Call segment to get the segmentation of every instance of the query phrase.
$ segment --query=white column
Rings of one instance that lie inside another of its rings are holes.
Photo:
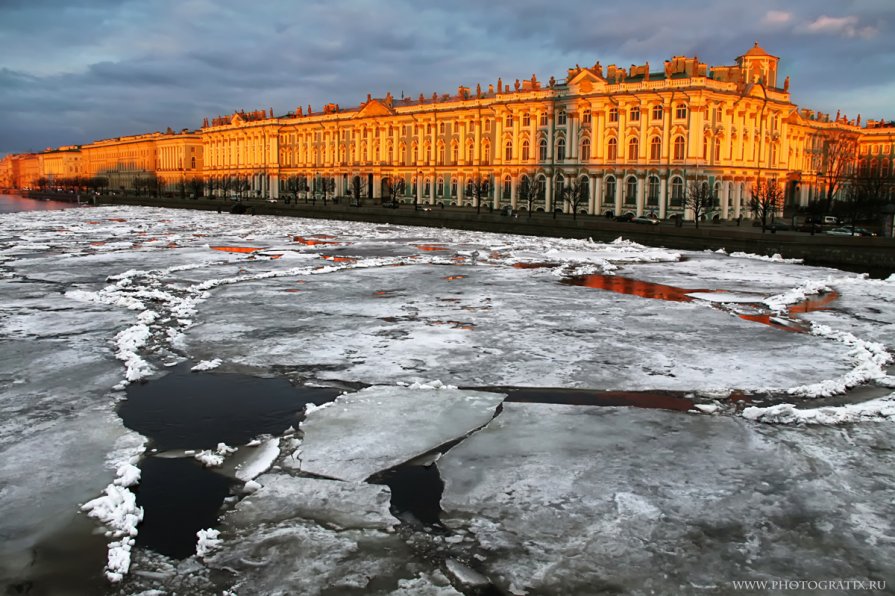
[[[615,205],[615,215],[617,216],[622,213],[623,194],[625,184],[625,180],[616,175],[615,178],[616,182]]]
[[[590,215],[594,215],[599,207],[601,201],[602,189],[602,178],[595,175],[589,175],[589,199],[588,212]]]
[[[667,194],[667,176],[660,176],[659,208],[659,219],[664,220],[666,216]]]
[[[722,211],[721,215],[722,219],[727,220],[729,216],[729,210],[730,186],[731,183],[728,181],[723,181],[721,188],[721,201]]]
[[[511,177],[510,202],[511,208],[515,210],[517,206],[518,198],[517,199],[518,189],[517,176]]]
[[[553,197],[554,185],[554,175],[547,176],[546,184],[545,195],[545,212],[549,213],[552,212]]]
[[[636,203],[636,207],[635,212],[637,216],[643,215],[644,206],[645,190],[645,186],[646,178],[642,175],[637,177],[637,182]]]

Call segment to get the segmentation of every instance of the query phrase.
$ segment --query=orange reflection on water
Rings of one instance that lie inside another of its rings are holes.
[[[571,285],[581,286],[648,298],[679,302],[689,302],[694,300],[686,294],[693,292],[704,291],[695,289],[687,289],[614,275],[590,274],[566,279],[562,282]]]
[[[839,294],[834,291],[824,294],[810,297],[803,301],[788,308],[788,312],[793,314],[798,313],[805,313],[820,310],[825,310],[829,304],[839,298]]]
[[[431,244],[416,244],[415,247],[421,250],[426,251],[446,251],[449,249],[443,245]]]
[[[322,255],[323,259],[338,263],[354,263],[358,260],[351,257],[347,257],[328,255]]]
[[[321,239],[316,239],[312,237],[295,236],[293,239],[295,242],[309,246],[325,245],[329,245],[338,244],[337,242],[333,242]],[[331,238],[333,237],[321,235],[317,238]]]
[[[768,314],[741,314],[737,315],[742,319],[767,325],[785,331],[799,333],[805,332],[805,329],[798,326],[788,324],[788,322]]]
[[[464,275],[454,275],[450,276],[447,276],[442,279],[444,279],[449,281],[465,279],[467,277]]]
[[[263,250],[262,248],[252,247],[230,246],[211,246],[210,248],[213,250],[236,253],[251,253]]]
[[[127,220],[123,218],[108,218],[107,222],[108,221],[113,222],[117,222],[121,223],[122,222],[126,222]]]

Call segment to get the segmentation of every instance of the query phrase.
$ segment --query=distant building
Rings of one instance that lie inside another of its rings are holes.
[[[577,209],[591,213],[652,213],[663,218],[683,211],[683,199],[690,184],[708,185],[719,202],[712,214],[724,220],[748,215],[751,189],[759,179],[779,185],[789,206],[803,206],[841,188],[830,180],[860,171],[891,177],[895,142],[895,125],[816,113],[796,107],[790,100],[789,79],[778,81],[778,59],[756,44],[729,66],[710,66],[693,57],[676,56],[654,69],[648,64],[625,67],[599,64],[570,68],[564,81],[530,79],[475,88],[459,87],[455,93],[403,98],[370,96],[358,106],[344,109],[332,103],[315,112],[309,106],[277,118],[267,111],[240,112],[207,120],[200,130],[110,139],[79,147],[81,176],[108,176],[111,188],[127,187],[136,176],[157,174],[169,190],[185,178],[202,177],[214,194],[227,194],[237,178],[252,197],[314,192],[323,180],[337,197],[358,191],[373,201],[381,199],[389,182],[404,181],[398,199],[433,204],[474,205],[474,182],[489,180],[486,200],[495,207],[528,208],[547,211],[572,208],[562,189],[574,183],[587,193]],[[17,187],[25,181],[21,174],[11,174]]]

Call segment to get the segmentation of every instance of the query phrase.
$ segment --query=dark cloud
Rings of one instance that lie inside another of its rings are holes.
[[[315,109],[330,101],[349,107],[372,95],[451,92],[460,84],[472,86],[531,76],[563,78],[566,68],[577,63],[658,63],[675,54],[695,55],[712,64],[729,64],[756,40],[781,59],[783,73],[791,75],[794,99],[809,108],[894,118],[895,50],[891,27],[895,6],[890,0],[787,2],[772,0],[712,3],[694,0],[629,0],[622,6],[580,0],[545,3],[540,0],[460,0],[439,4],[402,0],[346,0],[290,2],[249,2],[238,0],[3,0],[0,4],[0,50],[5,68],[0,69],[0,153],[82,142],[110,136],[198,126],[203,118],[239,109],[273,108],[279,114],[310,103]]]

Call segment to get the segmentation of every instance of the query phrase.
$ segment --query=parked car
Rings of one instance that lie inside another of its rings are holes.
[[[660,223],[658,219],[651,218],[647,216],[638,216],[629,220],[633,223],[640,224],[657,225]]]
[[[855,227],[853,231],[851,227],[844,227],[834,228],[826,231],[825,233],[829,235],[840,236],[874,236],[877,235],[864,228]]]
[[[631,212],[627,212],[614,217],[615,221],[622,222],[629,222],[633,220],[635,216],[635,214]]]
[[[499,214],[502,216],[509,216],[513,215],[513,210],[511,206],[509,205],[505,205],[500,209]]]
[[[385,200],[380,204],[384,208],[398,208],[400,204],[396,201],[389,200]]]

